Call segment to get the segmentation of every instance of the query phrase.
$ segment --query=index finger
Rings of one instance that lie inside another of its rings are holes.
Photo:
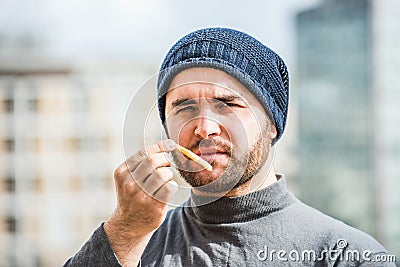
[[[127,168],[128,166],[129,171],[133,171],[139,165],[142,160],[146,158],[150,155],[157,153],[165,152],[169,152],[173,151],[176,147],[176,143],[172,140],[171,139],[167,139],[158,142],[144,149],[133,155],[126,160]]]

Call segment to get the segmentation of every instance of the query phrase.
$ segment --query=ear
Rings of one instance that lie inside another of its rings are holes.
[[[274,124],[271,124],[270,127],[270,131],[269,135],[271,136],[269,136],[271,140],[274,140],[276,138],[277,134],[277,130]]]

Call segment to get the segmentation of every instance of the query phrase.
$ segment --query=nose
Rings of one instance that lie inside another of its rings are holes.
[[[196,124],[194,132],[195,135],[198,136],[203,139],[207,139],[215,137],[220,135],[221,131],[220,124],[216,121],[210,117],[205,116],[201,116],[201,117],[196,118]]]

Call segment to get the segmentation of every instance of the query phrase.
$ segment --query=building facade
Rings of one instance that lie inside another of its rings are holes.
[[[93,230],[112,213],[115,206],[113,171],[124,159],[124,151],[121,137],[126,109],[136,89],[148,76],[150,72],[143,65],[139,68],[133,64],[106,66],[93,65],[89,66],[74,66],[47,64],[41,59],[39,66],[18,63],[4,64],[0,66],[0,215],[0,266],[23,266],[27,267],[42,266],[59,266],[83,244]],[[144,144],[140,140],[136,140],[137,147]],[[136,114],[141,118],[147,114]],[[135,124],[135,117],[130,123]]]
[[[398,104],[400,97],[399,82],[395,70],[400,68],[399,51],[395,48],[400,42],[400,28],[395,10],[400,10],[398,1],[339,0],[323,1],[320,7],[300,13],[297,17],[298,37],[297,95],[299,102],[299,138],[298,151],[301,171],[297,176],[302,200],[349,224],[367,232],[375,237],[394,253],[400,251],[400,229],[398,225],[400,198],[395,191],[400,185],[398,179],[400,172],[396,162],[400,162],[400,140],[394,136],[400,136]]]

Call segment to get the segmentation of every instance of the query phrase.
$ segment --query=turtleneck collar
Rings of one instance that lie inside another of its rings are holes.
[[[197,195],[192,193],[191,196],[185,206],[185,210],[204,223],[230,223],[251,221],[265,216],[269,214],[280,210],[290,205],[296,201],[296,199],[286,188],[286,181],[284,175],[277,175],[278,181],[263,189],[240,196],[230,197],[222,197],[212,202],[208,201],[207,197]],[[205,205],[197,206],[196,203],[210,203]]]

